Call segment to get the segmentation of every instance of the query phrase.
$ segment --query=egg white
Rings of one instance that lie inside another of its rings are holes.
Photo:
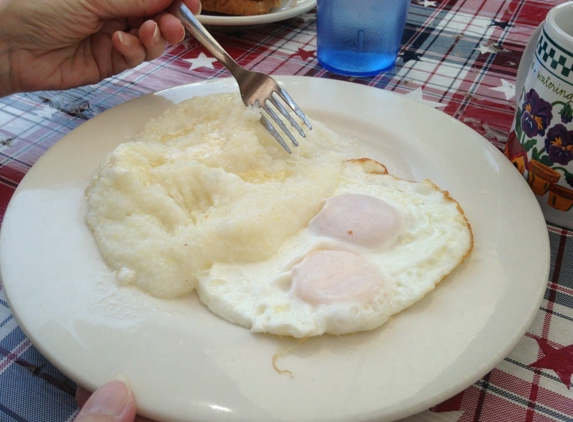
[[[382,167],[370,160],[354,160],[346,163],[339,184],[332,197],[359,195],[380,199],[398,215],[389,231],[382,227],[383,238],[372,244],[345,238],[344,233],[354,234],[356,227],[352,220],[352,215],[359,215],[358,222],[368,228],[376,224],[376,218],[391,218],[386,215],[364,215],[360,208],[353,211],[345,210],[328,222],[327,226],[340,225],[339,229],[316,232],[313,222],[285,241],[277,253],[270,258],[254,263],[215,263],[210,269],[198,273],[199,283],[197,289],[200,299],[212,312],[229,321],[249,328],[254,332],[303,337],[325,334],[342,334],[373,329],[381,325],[394,315],[421,299],[462,262],[472,249],[473,240],[470,226],[459,205],[430,181],[412,182],[399,179],[378,170]],[[307,295],[300,286],[300,273],[306,270],[310,274],[310,285],[305,285],[312,293]],[[342,273],[341,281],[329,281]]]

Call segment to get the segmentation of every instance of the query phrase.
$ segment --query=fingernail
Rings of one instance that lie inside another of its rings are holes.
[[[128,385],[117,376],[116,379],[107,383],[95,392],[84,405],[81,412],[82,415],[95,415],[120,416],[129,402],[131,391]]]
[[[124,37],[124,33],[120,31],[118,31],[118,38],[121,44],[122,44],[125,46],[129,46],[130,42],[129,38],[125,36]]]
[[[155,23],[155,27],[153,35],[153,39],[155,43],[158,43],[160,40],[161,35],[160,32],[159,28],[157,24],[158,23]]]

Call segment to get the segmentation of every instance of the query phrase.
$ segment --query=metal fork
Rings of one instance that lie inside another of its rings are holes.
[[[280,144],[290,154],[290,149],[279,132],[273,124],[274,122],[291,141],[294,146],[298,146],[298,142],[275,110],[279,112],[302,137],[306,137],[302,128],[295,120],[279,100],[280,98],[299,117],[311,131],[312,127],[307,118],[285,90],[271,77],[263,73],[250,71],[238,65],[195,17],[183,2],[179,1],[172,10],[181,21],[184,27],[227,68],[237,81],[242,99],[246,106],[255,106],[265,111],[266,115],[262,112],[260,121],[267,130]]]

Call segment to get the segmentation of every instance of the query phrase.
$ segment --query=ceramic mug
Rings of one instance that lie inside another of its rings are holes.
[[[573,230],[573,2],[562,4],[551,9],[545,20],[536,30],[528,43],[521,60],[518,70],[516,88],[517,109],[513,126],[506,144],[504,153],[525,177],[538,199],[546,220],[550,223]]]

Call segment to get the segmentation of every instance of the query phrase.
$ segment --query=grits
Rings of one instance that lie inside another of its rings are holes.
[[[259,123],[259,111],[245,108],[237,95],[219,94],[189,100],[171,108],[148,124],[136,139],[118,146],[95,173],[86,193],[89,209],[85,220],[93,232],[102,257],[114,271],[119,284],[136,286],[160,298],[174,298],[188,294],[197,287],[196,271],[208,269],[215,262],[253,262],[271,257],[286,239],[305,226],[321,207],[322,201],[334,192],[340,176],[343,151],[351,146],[350,140],[337,135],[318,122],[313,122],[313,129],[289,156]]]

